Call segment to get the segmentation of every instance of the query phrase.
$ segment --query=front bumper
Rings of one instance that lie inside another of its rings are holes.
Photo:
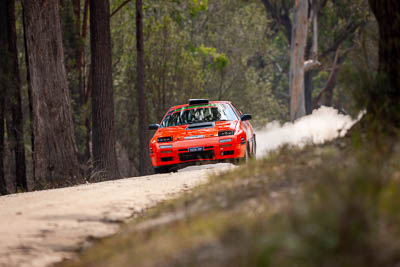
[[[181,164],[190,162],[203,161],[221,161],[238,158],[243,158],[245,155],[246,146],[239,136],[227,136],[225,137],[212,137],[199,139],[176,141],[172,143],[158,143],[152,146],[150,155],[153,167],[156,167]],[[202,147],[203,151],[193,152],[189,152],[189,148],[198,148]],[[160,148],[160,146],[167,146],[172,144],[172,148]],[[233,139],[231,141],[220,143],[220,140],[226,140],[228,139]]]

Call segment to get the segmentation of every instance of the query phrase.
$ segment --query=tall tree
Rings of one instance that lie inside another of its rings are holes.
[[[91,51],[92,111],[92,116],[93,128],[92,132],[93,148],[93,155],[95,176],[97,180],[112,179],[120,178],[117,160],[115,145],[114,101],[113,96],[112,71],[111,43],[110,28],[109,0],[90,0],[90,31]]]
[[[137,51],[137,98],[139,118],[139,171],[142,176],[147,173],[149,169],[148,137],[147,124],[147,117],[146,100],[144,92],[144,52],[143,29],[143,11],[142,0],[136,0],[136,29]]]
[[[290,81],[290,117],[292,122],[306,114],[305,106],[304,83],[304,54],[307,41],[308,27],[308,19],[309,5],[308,0],[296,0],[291,42],[291,58],[289,79]]]
[[[369,95],[369,100],[367,108],[370,113],[389,120],[397,126],[400,126],[400,39],[400,2],[397,0],[368,0],[379,26],[379,66],[376,86],[370,88]]]
[[[0,195],[4,195],[8,193],[7,186],[4,175],[4,125],[4,99],[3,92],[0,92],[0,142]]]
[[[15,12],[15,0],[8,0],[8,32],[8,47],[9,51],[8,56],[8,66],[10,74],[9,76],[8,98],[7,104],[9,108],[11,117],[8,124],[10,134],[9,137],[11,148],[13,151],[15,159],[15,168],[16,186],[17,190],[27,191],[27,185],[26,168],[25,159],[24,138],[23,119],[22,109],[21,90],[21,85],[19,73],[16,31]]]
[[[30,79],[29,66],[28,51],[27,44],[26,27],[24,11],[22,8],[23,35],[25,58],[24,58],[27,71],[26,74],[27,89],[28,93],[29,111],[29,115],[30,121],[29,119],[30,137],[31,150],[32,168],[32,172],[34,175],[35,171],[35,149],[33,121],[33,110],[32,91]],[[32,180],[35,182],[35,178],[33,174]]]
[[[40,0],[36,1],[24,0],[23,2],[29,71],[30,75],[30,83],[32,94],[34,141],[34,175],[36,188],[45,188],[79,183],[80,179],[72,118],[71,101],[67,83],[66,73],[64,65],[64,55],[62,42],[58,0]]]
[[[8,193],[8,192],[4,175],[4,155],[5,147],[4,149],[5,141],[4,143],[5,117],[5,99],[7,94],[6,90],[7,86],[7,81],[8,73],[7,64],[8,44],[7,23],[8,25],[7,14],[7,1],[1,1],[0,4],[0,194],[3,195]]]
[[[13,173],[15,183],[18,190],[26,191],[27,189],[26,171],[25,158],[23,124],[21,101],[21,85],[19,76],[18,57],[16,41],[15,8],[15,0],[7,0],[1,2],[1,15],[2,21],[0,30],[2,35],[0,39],[1,55],[3,61],[0,67],[1,71],[2,83],[1,81],[2,92],[5,93],[2,100],[3,104],[2,110],[3,120],[6,119],[7,123],[8,139],[15,163],[15,169]]]

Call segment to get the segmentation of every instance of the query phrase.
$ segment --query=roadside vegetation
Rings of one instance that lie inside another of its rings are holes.
[[[220,175],[211,176],[209,183],[175,200],[159,205],[123,227],[119,233],[110,238],[96,242],[93,247],[82,253],[78,260],[65,262],[59,266],[217,266],[396,266],[400,260],[400,165],[400,143],[396,134],[366,134],[362,121],[344,138],[319,146],[309,145],[303,149],[284,147],[261,160],[251,162],[246,165]]]

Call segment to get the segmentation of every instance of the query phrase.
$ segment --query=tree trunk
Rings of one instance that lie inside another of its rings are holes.
[[[8,193],[5,179],[4,170],[4,153],[5,149],[4,136],[5,104],[6,90],[7,87],[5,83],[5,79],[0,79],[0,195],[4,195]],[[1,1],[0,4],[0,65],[0,77],[4,77],[7,75],[5,66],[7,66],[6,58],[7,50],[7,37],[5,28],[7,27],[7,17],[3,14],[7,9],[5,1]]]
[[[23,126],[21,100],[21,87],[19,75],[16,40],[15,15],[15,0],[7,0],[1,2],[0,13],[2,21],[0,31],[1,31],[0,44],[1,55],[2,61],[0,66],[1,70],[1,87],[2,94],[1,121],[2,127],[1,132],[2,136],[2,160],[4,157],[4,121],[7,120],[8,140],[13,155],[12,158],[15,162],[15,170],[12,175],[12,179],[15,183],[18,190],[26,191],[27,187],[25,158],[25,154],[23,136]]]
[[[4,95],[3,88],[0,88],[0,195],[3,195],[8,194],[7,186],[6,184],[4,172],[4,150],[5,152],[4,145]],[[2,63],[1,60],[0,63]]]
[[[308,70],[310,71],[305,71],[304,78],[304,83],[305,99],[305,103],[306,115],[307,115],[311,114],[313,109],[312,100],[312,92],[314,88],[313,87],[312,80],[314,75],[314,71],[312,70]],[[307,41],[305,51],[305,58],[310,58],[311,56],[313,45],[313,41],[311,38],[307,38]]]
[[[92,118],[93,126],[92,133],[95,180],[116,179],[121,177],[118,168],[115,144],[114,106],[113,95],[112,72],[111,44],[109,2],[108,0],[90,0],[90,35],[91,43],[92,93]]]
[[[9,132],[11,133],[9,140],[15,159],[15,170],[16,190],[28,191],[27,185],[26,168],[25,156],[24,137],[21,92],[21,84],[19,75],[18,56],[16,38],[15,7],[15,0],[7,0],[8,6],[8,18],[7,16],[8,24],[8,57],[9,81],[8,91],[7,93],[8,99],[7,104],[9,107],[11,119],[9,124],[10,126]]]
[[[64,55],[62,42],[58,0],[39,0],[35,1],[25,0],[23,2],[26,30],[27,51],[32,94],[34,139],[35,188],[44,188],[65,186],[81,182],[79,174],[73,124],[72,120],[71,101],[67,83],[66,73],[64,65]]]
[[[318,5],[317,0],[312,0],[310,10],[311,8],[310,23],[312,22],[312,38],[307,40],[306,54],[306,58],[310,58],[315,61],[317,65],[319,64],[318,59],[318,12],[317,7]],[[307,115],[311,114],[313,110],[312,94],[313,88],[314,90],[312,80],[316,73],[312,70],[305,70],[305,89],[304,87],[305,93],[305,106]]]
[[[7,66],[8,44],[8,36],[7,31],[8,25],[7,12],[8,8],[7,5],[7,1],[0,1],[0,195],[4,195],[8,193],[5,179],[4,164],[4,160],[5,144],[4,140],[5,134],[4,132],[5,128],[4,126],[5,122],[5,100],[7,93],[7,84],[8,70]]]
[[[91,77],[90,73],[86,76],[87,70],[85,46],[87,32],[88,22],[89,0],[84,0],[83,18],[81,34],[81,40],[79,56],[77,62],[77,66],[79,74],[79,88],[81,97],[80,102],[82,110],[81,123],[85,130],[84,136],[85,144],[85,148],[84,152],[82,156],[82,161],[86,163],[91,159],[91,151],[90,147],[91,139],[90,119],[88,119],[88,104],[90,96]],[[89,76],[88,79],[85,77]]]
[[[368,112],[373,115],[388,120],[398,126],[400,126],[400,67],[400,2],[397,0],[369,0],[371,8],[376,17],[379,27],[379,66],[376,86],[370,89],[369,96],[369,102],[367,108]]]
[[[87,33],[88,19],[89,4],[89,0],[85,0],[84,3],[83,18],[81,34],[81,43],[79,46],[79,56],[77,60],[77,67],[79,74],[79,87],[81,98],[80,103],[81,105],[85,105],[88,103],[86,103],[88,99],[85,98],[86,92],[86,66],[85,45]]]
[[[146,100],[144,92],[144,53],[143,30],[143,13],[142,0],[136,0],[136,27],[137,49],[137,98],[139,117],[139,171],[141,176],[149,172],[149,167],[148,136],[147,121],[147,117]]]
[[[308,30],[308,0],[296,0],[292,35],[291,52],[291,59],[289,80],[290,90],[290,116],[292,122],[299,118],[305,116],[306,112],[305,107],[304,82],[304,56]]]
[[[33,116],[33,110],[32,91],[30,79],[29,67],[28,50],[27,46],[26,29],[25,16],[24,7],[22,10],[23,29],[24,45],[25,62],[27,71],[26,73],[27,89],[28,89],[29,115],[30,120],[29,121],[30,137],[31,149],[32,169],[32,173],[34,174],[35,172],[35,164],[34,153],[35,149],[34,145],[34,139]],[[34,175],[33,174],[32,181],[34,184],[35,179]]]
[[[314,88],[313,87],[312,78],[313,80],[314,75],[314,71],[312,70],[305,72],[304,84],[305,98],[305,103],[306,115],[307,115],[311,114],[313,110],[312,93]]]
[[[317,9],[318,5],[317,0],[311,0],[311,5],[310,10],[311,8],[311,14],[310,19],[312,23],[312,40],[311,55],[311,59],[316,60],[317,62],[318,58],[318,7]]]

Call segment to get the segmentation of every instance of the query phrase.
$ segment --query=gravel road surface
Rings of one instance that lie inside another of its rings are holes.
[[[120,228],[120,223],[126,221],[134,215],[154,205],[159,202],[173,197],[200,184],[205,183],[210,172],[218,172],[232,167],[228,164],[219,164],[202,167],[191,167],[176,173],[145,176],[93,184],[89,184],[59,189],[10,195],[0,197],[0,265],[9,267],[18,266],[40,267],[48,266],[67,258],[73,257],[79,249],[88,245],[91,239],[104,237],[114,234]]]

